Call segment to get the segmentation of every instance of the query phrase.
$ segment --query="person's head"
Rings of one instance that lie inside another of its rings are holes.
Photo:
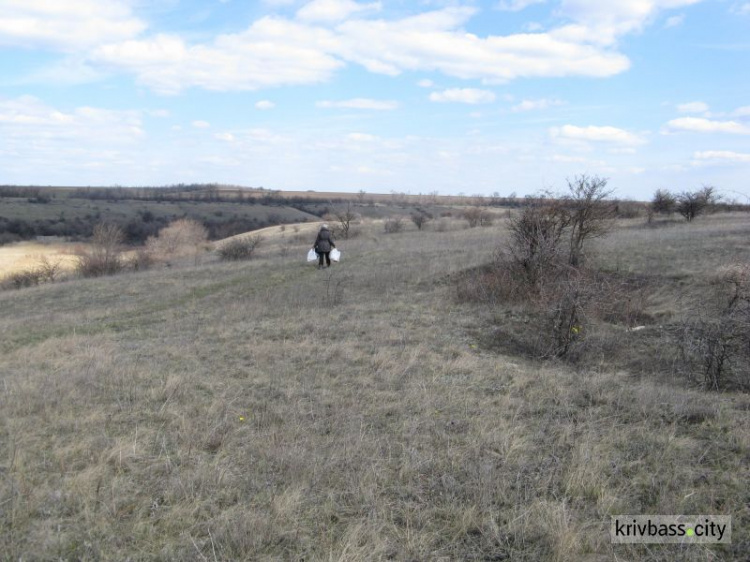
[[[323,225],[322,223],[321,230],[327,230],[329,229],[328,224],[324,223]]]

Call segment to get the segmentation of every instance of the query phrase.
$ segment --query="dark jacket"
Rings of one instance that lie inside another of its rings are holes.
[[[331,251],[331,248],[335,248],[335,244],[331,233],[327,228],[322,228],[319,232],[315,241],[314,248],[316,252],[321,252],[323,253]]]

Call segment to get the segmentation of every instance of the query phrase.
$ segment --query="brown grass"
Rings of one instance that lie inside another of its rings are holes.
[[[502,560],[571,562],[609,560],[697,561],[744,560],[750,544],[747,486],[750,449],[750,400],[745,394],[702,394],[681,384],[611,369],[606,362],[582,370],[499,355],[483,346],[476,333],[485,312],[477,305],[455,302],[451,279],[460,271],[489,261],[505,226],[501,220],[493,228],[382,234],[382,224],[363,225],[363,235],[340,246],[343,262],[323,273],[303,261],[310,242],[289,228],[266,240],[254,261],[152,271],[0,293],[0,344],[0,551],[6,560]],[[733,545],[720,547],[633,546],[609,544],[609,516],[620,513],[717,513],[734,515]],[[731,227],[708,219],[698,239],[671,237],[671,250],[662,246],[661,269],[679,268],[680,239],[706,253],[726,245],[740,255]],[[632,270],[642,267],[654,242],[637,231],[620,230],[607,244],[633,254]],[[328,306],[327,289],[338,281],[344,289],[337,306]]]

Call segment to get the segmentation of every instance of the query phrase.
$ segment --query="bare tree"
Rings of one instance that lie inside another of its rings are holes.
[[[704,186],[702,189],[691,192],[686,191],[681,193],[676,197],[677,203],[676,209],[680,215],[684,217],[687,222],[691,222],[696,217],[708,211],[717,201],[715,190],[712,186]]]
[[[604,236],[612,229],[612,220],[615,216],[615,207],[612,201],[607,200],[614,191],[607,188],[608,179],[595,176],[589,176],[584,174],[567,180],[570,193],[564,200],[569,213],[570,241],[569,264],[575,266],[582,264],[584,257],[584,245],[587,240]]]
[[[672,214],[675,210],[676,204],[677,202],[675,196],[667,190],[663,189],[658,189],[654,194],[651,203],[651,209],[654,213],[667,215]]]
[[[345,207],[334,210],[334,216],[340,227],[339,232],[344,239],[348,239],[350,237],[351,227],[354,222],[359,218],[352,205],[351,201],[347,201]]]

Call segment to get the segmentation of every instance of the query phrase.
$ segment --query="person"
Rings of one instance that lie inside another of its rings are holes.
[[[320,269],[331,266],[330,253],[331,249],[336,247],[333,238],[332,234],[329,229],[327,224],[323,224],[320,229],[314,244],[314,251],[318,254],[319,262],[318,268]],[[324,267],[324,259],[326,264]]]

